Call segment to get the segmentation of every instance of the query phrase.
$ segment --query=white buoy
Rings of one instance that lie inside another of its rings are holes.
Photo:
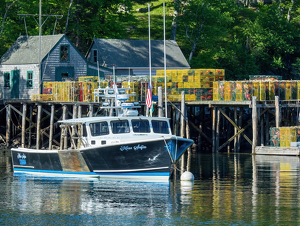
[[[181,175],[180,180],[183,181],[193,181],[194,180],[194,176],[191,172],[187,171],[186,171]]]

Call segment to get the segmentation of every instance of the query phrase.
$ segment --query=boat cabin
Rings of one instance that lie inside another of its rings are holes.
[[[78,129],[79,127],[81,131],[80,133],[70,138],[75,138],[80,137],[81,142],[80,146],[81,148],[114,144],[126,142],[143,138],[140,136],[150,136],[157,137],[168,136],[172,136],[171,130],[168,118],[148,117],[140,116],[138,117],[97,117],[74,119],[66,120],[61,122],[65,127],[70,127],[74,128],[74,125],[78,125]]]

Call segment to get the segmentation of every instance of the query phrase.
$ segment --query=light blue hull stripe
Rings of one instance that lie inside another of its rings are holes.
[[[97,175],[97,173],[91,172],[78,172],[62,171],[56,171],[46,170],[42,170],[26,169],[18,168],[14,168],[14,171],[30,172],[43,173],[50,173],[67,174],[72,174],[89,175]]]
[[[69,174],[92,175],[112,175],[134,176],[169,176],[170,174],[169,172],[165,172],[149,173],[103,173],[85,172],[77,172],[63,171],[59,171],[41,170],[26,169],[18,168],[14,168],[14,170],[20,172],[24,172],[24,173],[28,172],[35,173],[33,172],[40,173],[50,173],[65,174]]]

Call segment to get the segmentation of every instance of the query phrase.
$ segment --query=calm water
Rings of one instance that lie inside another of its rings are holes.
[[[90,180],[85,179],[46,178],[30,176],[13,176],[11,170],[10,153],[0,151],[0,225],[154,225],[300,225],[300,176],[299,157],[259,156],[252,156],[248,154],[199,154],[193,156],[193,166],[192,171],[196,179],[193,184],[189,183],[182,183],[178,180],[173,180],[169,183],[163,183],[128,181],[116,181],[96,179]]]

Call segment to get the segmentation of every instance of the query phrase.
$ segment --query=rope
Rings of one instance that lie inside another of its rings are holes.
[[[171,155],[171,153],[167,144],[164,136],[162,136],[164,140],[168,153],[169,153],[172,164],[174,164],[174,161]]]

